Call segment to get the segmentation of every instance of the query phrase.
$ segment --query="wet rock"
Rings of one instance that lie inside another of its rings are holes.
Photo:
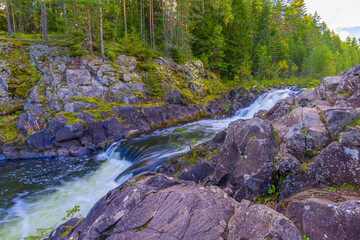
[[[76,123],[70,124],[66,124],[62,129],[57,132],[56,137],[56,141],[59,142],[64,142],[72,140],[81,138],[85,134],[86,130],[85,129],[85,125],[83,121],[77,121]]]
[[[108,193],[94,205],[87,217],[75,226],[65,235],[63,239],[100,239],[104,238],[111,239],[236,239],[240,237],[252,237],[256,239],[262,239],[268,236],[274,236],[283,239],[301,239],[300,234],[292,222],[280,214],[265,206],[254,205],[247,201],[240,203],[229,197],[219,188],[214,186],[203,187],[191,182],[182,181],[165,175],[146,172],[136,176]],[[57,234],[66,230],[61,226],[50,235],[49,239],[56,239]]]
[[[358,239],[360,231],[360,227],[358,223],[360,220],[360,200],[353,197],[344,196],[339,194],[326,192],[326,191],[310,190],[298,194],[284,201],[284,215],[293,221],[302,234],[311,239],[317,239],[321,240],[330,239]]]
[[[273,133],[273,126],[268,122],[258,118],[248,120],[238,120],[229,124],[228,132],[215,169],[215,176],[214,180],[216,184],[222,187],[229,187],[234,191],[236,200],[240,200],[244,198],[248,198],[253,199],[255,196],[265,194],[271,186],[271,176],[274,170],[273,164],[274,158],[278,151],[278,148]]]

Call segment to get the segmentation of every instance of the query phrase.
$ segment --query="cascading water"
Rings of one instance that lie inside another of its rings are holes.
[[[85,216],[95,202],[107,192],[133,175],[146,170],[155,170],[164,162],[170,158],[186,152],[190,149],[182,135],[173,127],[158,131],[122,142],[115,143],[105,152],[99,154],[95,157],[51,159],[28,161],[12,161],[0,163],[0,197],[0,239],[19,239],[36,233],[36,227],[47,228],[59,224],[61,219],[65,215],[65,211],[79,205],[81,210],[80,214]],[[252,104],[248,108],[240,109],[233,117],[218,119],[208,119],[186,124],[180,127],[192,138],[196,138],[200,143],[210,140],[219,132],[227,128],[230,122],[240,118],[245,119],[252,118],[256,112],[262,109],[268,110],[279,100],[299,92],[287,89],[273,91],[263,94]],[[177,144],[178,148],[172,146],[173,141]]]

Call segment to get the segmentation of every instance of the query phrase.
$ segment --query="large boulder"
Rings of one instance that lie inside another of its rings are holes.
[[[325,183],[331,185],[340,185],[345,183],[360,184],[360,149],[356,147],[351,146],[343,145],[337,142],[333,142],[322,151],[311,163],[307,169],[307,177],[310,179],[315,179],[316,183]]]
[[[329,132],[333,135],[331,136],[336,136],[345,126],[352,122],[360,116],[360,111],[355,110],[357,109],[346,107],[348,108],[329,107],[331,108],[326,108],[321,111],[324,113],[322,113],[328,127]]]
[[[283,202],[283,212],[289,219],[293,221],[302,234],[311,239],[323,240],[332,239],[341,239],[348,240],[359,239],[360,229],[359,220],[360,222],[360,199],[327,191],[315,190],[310,190],[296,194]]]
[[[123,184],[109,192],[95,204],[86,218],[82,220],[74,219],[60,226],[52,233],[48,239],[59,239],[59,235],[66,239],[140,239],[227,239],[279,239],[300,240],[301,236],[293,223],[282,215],[265,206],[255,205],[246,200],[240,203],[229,197],[219,188],[214,186],[204,187],[191,182],[182,181],[165,175],[145,172],[127,181]]]
[[[235,210],[235,212],[228,225],[228,239],[291,239],[296,240],[302,238],[299,235],[298,229],[294,228],[293,224],[286,219],[283,215],[264,205],[256,205],[247,200],[243,200]]]
[[[240,200],[244,198],[253,199],[257,196],[265,194],[271,186],[271,177],[274,170],[273,163],[278,150],[277,144],[273,132],[273,128],[270,122],[257,118],[249,120],[238,120],[229,124],[228,132],[215,169],[215,175],[214,180],[216,184],[222,187],[227,187],[231,189],[236,199]]]
[[[86,133],[85,125],[83,121],[78,121],[72,124],[66,124],[62,129],[57,132],[56,137],[56,141],[59,142],[65,142],[70,141],[74,139],[78,139],[85,135],[85,131]]]

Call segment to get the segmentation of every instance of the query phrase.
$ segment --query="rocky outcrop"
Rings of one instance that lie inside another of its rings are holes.
[[[200,145],[200,154],[193,150],[179,160],[173,159],[158,170],[170,174],[175,174],[178,178],[200,182],[207,186],[216,185],[222,188],[229,195],[240,201],[244,199],[255,200],[271,199],[284,207],[283,212],[300,230],[302,234],[312,239],[354,239],[360,233],[356,223],[360,212],[358,208],[359,202],[358,198],[350,197],[343,193],[334,193],[345,186],[350,186],[352,193],[358,195],[360,179],[360,109],[356,101],[360,93],[359,85],[360,67],[358,66],[337,76],[325,78],[317,88],[303,93],[297,96],[281,100],[269,111],[257,114],[256,118],[249,120],[238,120],[230,124],[226,132],[222,133],[223,138],[216,137],[212,141]],[[315,187],[330,189],[334,192],[319,190],[308,192],[306,190]],[[337,194],[337,197],[331,197],[330,194]],[[217,151],[212,156],[210,151]]]
[[[81,220],[73,219],[60,226],[47,239],[161,239],[287,239],[292,240],[301,239],[301,235],[292,222],[281,214],[263,205],[257,205],[245,200],[239,203],[228,197],[226,193],[216,186],[204,187],[161,174],[145,172],[131,179],[108,193],[94,205],[87,217]]]
[[[88,154],[108,146],[111,142],[130,136],[147,132],[159,128],[207,117],[232,114],[240,107],[246,106],[254,100],[254,95],[244,88],[239,88],[224,92],[221,96],[217,93],[222,86],[218,78],[212,73],[205,70],[201,61],[192,61],[179,65],[169,59],[157,57],[143,61],[120,53],[113,61],[96,56],[71,57],[71,48],[63,44],[33,44],[13,40],[0,42],[0,90],[0,115],[11,118],[11,122],[4,123],[0,129],[0,158],[11,159],[52,157]]]
[[[360,219],[360,199],[355,197],[333,192],[313,189],[299,193],[290,198],[285,200],[283,204],[282,211],[284,215],[291,219],[300,231],[302,235],[306,236],[310,239],[317,239],[321,240],[330,239],[359,239],[360,227],[358,223]]]
[[[257,196],[265,194],[271,186],[271,175],[274,170],[273,166],[274,158],[278,151],[276,142],[273,133],[273,128],[270,122],[257,118],[249,120],[240,120],[230,123],[224,144],[221,150],[216,164],[214,181],[217,185],[231,189],[235,199],[240,200],[244,198],[253,199]]]

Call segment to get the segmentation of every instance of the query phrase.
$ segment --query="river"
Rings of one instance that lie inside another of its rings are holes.
[[[131,139],[115,143],[106,150],[92,157],[85,157],[31,160],[5,161],[0,162],[0,239],[9,240],[17,240],[36,233],[38,227],[45,228],[54,227],[61,223],[61,218],[66,215],[66,210],[72,209],[76,205],[80,205],[80,215],[85,216],[94,204],[98,200],[105,194],[135,174],[147,170],[154,171],[168,159],[186,152],[190,150],[182,134],[177,131],[175,126]],[[189,137],[197,139],[199,144],[209,140],[219,132],[227,128],[230,122],[240,118],[245,119],[252,118],[255,113],[262,109],[268,110],[279,100],[299,93],[299,91],[287,89],[283,90],[274,90],[259,96],[253,104],[246,108],[238,110],[234,116],[226,118],[206,119],[182,125],[182,130],[188,133]],[[172,143],[176,143],[178,147],[174,147]]]

